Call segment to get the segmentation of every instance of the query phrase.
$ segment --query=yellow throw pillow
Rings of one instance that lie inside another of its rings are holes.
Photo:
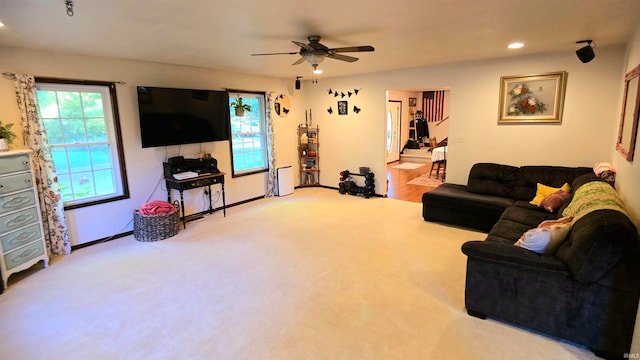
[[[566,192],[570,192],[570,187],[568,183],[565,183],[561,188],[557,188],[551,187],[537,182],[537,190],[536,195],[533,200],[529,202],[530,204],[538,207],[544,198],[553,194],[559,190],[562,190]]]

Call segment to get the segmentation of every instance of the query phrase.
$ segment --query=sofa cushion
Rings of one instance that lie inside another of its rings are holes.
[[[595,173],[591,172],[592,173],[587,173],[577,177],[571,184],[571,188],[574,193],[577,189],[578,189],[583,185],[590,182],[595,181],[607,182],[605,180],[597,176]]]
[[[512,194],[512,197],[517,200],[530,200],[534,198],[537,188],[537,183],[541,183],[553,187],[559,188],[565,183],[571,184],[579,176],[586,173],[593,173],[592,168],[582,167],[541,166],[523,166],[519,168],[516,185]]]
[[[552,220],[557,218],[557,214],[546,212],[540,208],[529,205],[527,202],[521,201],[507,208],[492,228],[485,241],[500,242],[512,245],[527,231],[538,226],[542,222],[546,220]]]
[[[456,225],[473,228],[483,231],[489,231],[499,218],[506,208],[513,204],[513,200],[508,198],[474,193],[467,191],[465,186],[456,184],[444,183],[435,189],[424,193],[422,197],[423,207],[423,218],[427,221],[443,222]]]
[[[566,278],[569,274],[567,267],[562,261],[555,257],[539,254],[510,244],[506,244],[484,241],[467,241],[462,246],[462,252],[470,258],[476,259],[497,264],[504,264],[513,267],[530,270],[534,270],[538,274],[548,275]]]
[[[606,209],[591,212],[574,222],[568,238],[556,251],[556,256],[562,260],[568,267],[576,280],[582,283],[593,283],[599,280],[611,270],[626,253],[637,254],[638,242],[638,232],[627,216],[615,210]]]
[[[468,177],[467,190],[473,193],[506,197],[511,197],[511,194],[516,184],[518,168],[513,166],[490,163],[478,163],[473,165]]]

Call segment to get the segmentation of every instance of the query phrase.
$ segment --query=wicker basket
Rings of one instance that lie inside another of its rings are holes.
[[[173,236],[177,234],[179,230],[180,220],[180,216],[177,204],[173,203],[175,210],[165,214],[151,215],[145,215],[140,213],[138,208],[134,210],[134,236],[136,240],[147,242],[162,240]]]

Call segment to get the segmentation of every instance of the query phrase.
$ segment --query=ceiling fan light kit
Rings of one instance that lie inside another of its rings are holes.
[[[321,36],[316,35],[308,36],[308,44],[293,40],[292,42],[300,48],[299,52],[290,52],[268,53],[250,54],[253,56],[276,55],[290,55],[299,54],[300,58],[291,65],[297,65],[307,61],[313,68],[314,77],[313,82],[317,82],[315,75],[322,73],[322,70],[318,69],[318,64],[328,58],[348,62],[354,62],[360,59],[355,57],[341,54],[341,53],[352,52],[372,52],[376,49],[370,45],[330,48],[320,43]]]

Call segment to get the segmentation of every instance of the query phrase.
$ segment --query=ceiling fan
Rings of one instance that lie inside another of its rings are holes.
[[[276,55],[293,55],[298,54],[302,57],[291,65],[297,65],[306,61],[312,65],[316,72],[318,64],[327,58],[349,62],[354,62],[358,60],[358,58],[351,56],[341,54],[341,53],[352,52],[371,52],[375,50],[374,47],[368,45],[364,46],[355,46],[334,48],[330,48],[320,43],[321,36],[316,35],[308,36],[309,43],[307,44],[296,41],[291,41],[295,44],[300,47],[299,52],[262,53],[258,54],[250,54],[253,56]]]

